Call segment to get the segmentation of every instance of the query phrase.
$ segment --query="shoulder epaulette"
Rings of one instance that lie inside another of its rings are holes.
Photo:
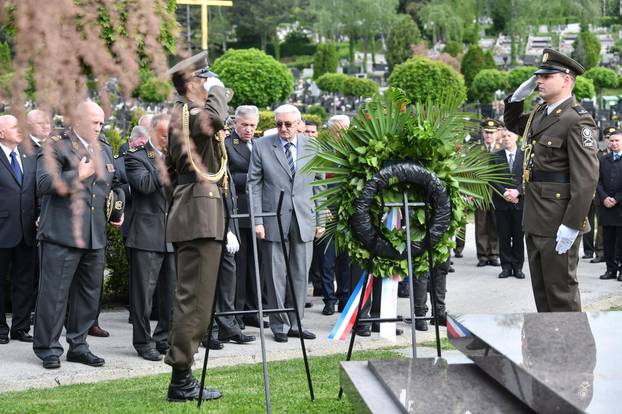
[[[576,105],[572,108],[580,115],[585,115],[590,113],[586,110],[580,105]]]
[[[55,143],[60,141],[64,138],[63,137],[59,135],[54,135],[56,136],[51,136],[49,139],[53,142]]]
[[[145,146],[143,145],[141,145],[136,147],[132,147],[127,151],[131,153],[132,153],[136,152],[145,148]]]

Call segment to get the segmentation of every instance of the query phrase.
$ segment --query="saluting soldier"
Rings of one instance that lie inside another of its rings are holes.
[[[166,240],[174,244],[177,262],[177,283],[173,309],[173,319],[169,341],[170,348],[164,361],[173,368],[172,376],[168,391],[168,400],[173,401],[218,399],[222,394],[217,390],[205,389],[203,395],[199,396],[200,387],[192,372],[193,357],[203,336],[207,334],[212,314],[224,232],[224,207],[222,199],[226,193],[226,154],[223,137],[218,134],[223,127],[227,114],[227,93],[222,83],[207,67],[207,52],[202,52],[175,65],[169,72],[179,97],[172,111],[167,158],[169,177],[173,186],[166,229]]]
[[[526,145],[524,178],[525,186],[523,225],[525,234],[532,284],[536,304],[538,312],[581,311],[581,304],[576,273],[579,257],[580,233],[590,229],[586,217],[595,192],[598,179],[597,141],[598,131],[593,119],[585,109],[578,104],[572,94],[577,75],[584,73],[584,68],[576,61],[552,49],[545,49],[539,70],[506,99],[504,119],[509,130],[523,135]],[[544,102],[528,114],[523,114],[523,101],[537,88]]]

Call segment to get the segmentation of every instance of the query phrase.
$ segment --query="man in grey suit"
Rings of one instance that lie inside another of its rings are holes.
[[[301,120],[300,111],[292,105],[282,105],[275,110],[277,134],[266,136],[257,140],[253,147],[248,175],[248,185],[252,187],[252,194],[255,214],[276,211],[281,188],[285,191],[281,216],[283,229],[288,249],[289,263],[300,316],[302,319],[306,298],[307,278],[312,256],[314,238],[322,235],[324,230],[316,204],[311,198],[318,189],[311,185],[315,177],[312,173],[301,173],[301,170],[313,154],[308,137],[297,134],[298,125]],[[262,272],[266,279],[268,295],[268,304],[270,308],[293,307],[293,301],[287,285],[286,274],[286,266],[280,243],[280,237],[277,219],[273,217],[257,217],[255,232],[258,239],[262,240]],[[277,342],[287,342],[288,336],[298,337],[302,334],[305,339],[315,339],[315,334],[299,328],[294,313],[270,314],[270,326]]]

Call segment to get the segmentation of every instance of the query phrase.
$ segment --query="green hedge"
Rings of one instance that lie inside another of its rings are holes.
[[[586,99],[592,99],[596,94],[594,83],[592,80],[583,76],[577,76],[575,87],[573,92],[577,100]]]
[[[327,73],[317,78],[316,83],[319,89],[325,92],[334,93],[340,93],[343,89],[343,84],[348,77],[349,76],[344,74],[338,73]]]
[[[503,72],[496,69],[484,69],[476,75],[469,89],[469,97],[471,101],[479,100],[482,103],[490,103],[494,100],[494,95],[497,90],[506,91],[509,89],[508,74],[507,72]]]
[[[535,72],[539,69],[533,66],[525,66],[519,67],[513,69],[509,71],[508,82],[509,80],[509,89],[514,90],[520,86],[524,82],[532,76],[533,76]]]
[[[612,70],[607,68],[601,67],[593,67],[585,72],[583,76],[587,78],[592,80],[597,91],[601,91],[603,89],[613,89],[618,87],[618,75]]]

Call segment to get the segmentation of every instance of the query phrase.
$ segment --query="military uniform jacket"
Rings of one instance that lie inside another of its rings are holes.
[[[249,214],[248,197],[246,190],[247,176],[251,155],[251,151],[245,142],[240,139],[234,130],[225,142],[228,155],[228,163],[231,174],[231,179],[237,195],[237,202],[238,214]],[[239,226],[242,228],[250,228],[250,218],[239,219]]]
[[[125,143],[118,148],[118,155],[115,156],[114,164],[120,184],[125,196],[124,213],[124,221],[121,227],[121,232],[124,239],[126,238],[131,220],[132,208],[132,196],[126,173],[125,164],[125,156],[129,148],[129,144]]]
[[[149,251],[160,252],[173,252],[173,245],[165,242],[165,224],[167,212],[165,189],[161,181],[161,170],[164,165],[164,161],[149,142],[144,146],[131,149],[125,154],[125,166],[127,177],[133,197],[132,207],[133,211],[129,222],[125,244],[127,247]]]
[[[610,153],[600,158],[600,174],[597,189],[597,198],[599,201],[599,219],[601,224],[607,226],[622,226],[622,160],[620,159],[613,161],[613,154]],[[603,204],[603,200],[608,197],[612,197],[618,202],[613,208],[606,208]]]
[[[597,139],[598,131],[592,118],[587,111],[577,104],[573,96],[559,105],[551,114],[546,115],[546,108],[542,105],[534,117],[526,138],[533,147],[529,161],[531,176],[535,171],[568,176],[566,182],[531,181],[525,184],[525,192],[523,226],[525,233],[546,237],[555,237],[561,223],[570,228],[585,231],[590,230],[586,219],[598,179]],[[529,114],[523,114],[523,102],[510,103],[508,98],[505,103],[504,121],[509,130],[519,135],[523,135]]]
[[[215,133],[223,128],[228,108],[224,87],[215,86],[211,90],[205,105],[200,106],[182,97],[176,103],[173,109],[169,133],[169,149],[167,157],[167,166],[173,189],[170,201],[166,229],[166,239],[170,242],[178,242],[204,238],[222,239],[224,231],[224,206],[220,186],[207,182],[183,182],[184,178],[195,173],[188,159],[189,152],[182,131],[182,106],[187,103],[190,114],[190,140],[195,161],[205,172],[216,173],[219,166],[221,154]]]
[[[121,186],[114,168],[114,160],[110,144],[101,136],[98,142],[98,154],[90,154],[71,129],[59,136],[55,136],[47,140],[37,160],[37,182],[38,190],[41,195],[41,212],[37,238],[43,241],[56,243],[68,247],[92,249],[103,249],[106,244],[106,201],[110,190]],[[83,156],[95,163],[97,172],[82,182],[78,179],[78,165]],[[96,150],[95,144],[91,147]]]

